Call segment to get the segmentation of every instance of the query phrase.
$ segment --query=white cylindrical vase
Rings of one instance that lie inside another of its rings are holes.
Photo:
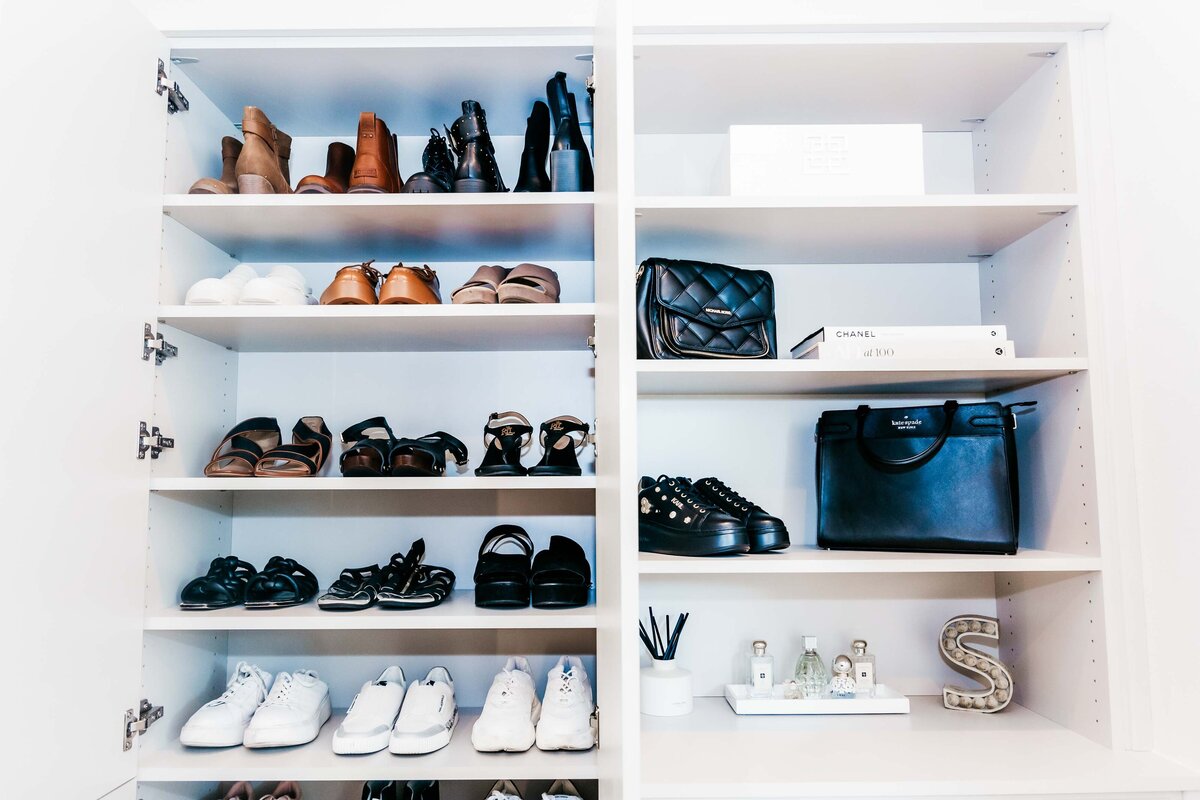
[[[690,671],[677,666],[673,660],[652,660],[652,666],[640,670],[640,686],[641,712],[646,715],[667,717],[690,714],[693,709],[692,675]]]

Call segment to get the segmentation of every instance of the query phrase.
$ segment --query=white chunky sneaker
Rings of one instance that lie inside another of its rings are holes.
[[[279,673],[266,700],[254,715],[245,733],[244,746],[251,748],[262,748],[298,745],[310,742],[316,738],[321,727],[331,716],[331,708],[328,687],[313,670],[298,670],[291,674],[284,672]]]
[[[593,725],[594,702],[592,689],[586,671],[578,657],[563,656],[549,672],[547,684],[543,700],[541,716],[536,729],[536,744],[540,750],[589,750],[595,745],[596,734]]]
[[[581,800],[581,796],[570,780],[560,779],[555,781],[547,792],[542,794],[543,800]]]
[[[360,754],[373,753],[387,749],[391,731],[402,704],[406,688],[404,672],[399,666],[391,666],[384,670],[377,680],[365,684],[352,702],[346,716],[333,735],[332,750],[338,754]]]
[[[433,667],[422,682],[410,686],[391,734],[389,748],[391,753],[408,755],[434,752],[450,743],[458,717],[452,677],[445,667]]]
[[[492,788],[490,793],[484,800],[522,800],[521,796],[513,783],[508,780],[501,780],[496,782]]]
[[[254,268],[246,264],[239,264],[221,278],[206,278],[196,282],[189,289],[185,297],[185,305],[230,305],[237,304],[244,288],[249,281],[260,278]]]
[[[520,657],[510,657],[502,671],[497,674],[489,691],[481,714],[472,729],[471,738],[474,748],[481,752],[525,752],[533,746],[535,739],[535,727],[540,716],[541,705],[537,698],[534,680],[527,659]]]
[[[285,263],[274,266],[267,277],[256,277],[248,281],[241,290],[238,302],[245,305],[303,305],[316,303],[311,290],[302,274],[295,268]]]
[[[267,696],[268,687],[272,678],[271,674],[245,662],[239,662],[228,682],[225,692],[196,711],[184,726],[180,735],[181,744],[194,747],[228,747],[242,744],[246,729],[252,717]]]

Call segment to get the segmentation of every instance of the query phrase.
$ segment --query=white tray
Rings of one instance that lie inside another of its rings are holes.
[[[753,698],[749,696],[749,686],[741,684],[725,685],[725,698],[736,715],[782,715],[907,714],[910,710],[909,698],[882,684],[876,686],[875,697],[800,699],[784,699],[784,685],[776,685],[770,698]]]

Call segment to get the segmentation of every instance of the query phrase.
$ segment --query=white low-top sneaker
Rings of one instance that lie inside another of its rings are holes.
[[[472,728],[471,738],[474,748],[481,752],[525,752],[533,746],[535,739],[535,727],[540,715],[541,705],[536,696],[536,689],[528,661],[521,657],[510,657],[503,670],[496,675],[490,688],[481,715]]]
[[[501,780],[496,782],[492,788],[490,793],[484,800],[523,800],[514,784],[508,780]]]
[[[316,303],[311,290],[302,274],[292,266],[285,264],[279,264],[272,268],[267,277],[256,277],[248,281],[241,290],[238,302],[244,305],[303,305]]]
[[[423,754],[433,752],[445,746],[450,742],[458,717],[452,677],[445,667],[433,667],[422,682],[409,686],[390,738],[389,749],[392,754]]]
[[[570,780],[560,779],[554,782],[546,793],[542,793],[543,800],[581,800],[581,796],[579,792]]]
[[[189,289],[185,297],[185,305],[232,305],[238,303],[243,289],[249,281],[259,278],[257,272],[248,264],[239,264],[221,278],[206,278],[196,282]]]
[[[388,747],[391,731],[401,707],[406,688],[404,672],[399,666],[391,666],[384,670],[377,680],[365,684],[352,702],[346,716],[333,735],[332,742],[333,752],[339,754],[362,754],[378,752]]]
[[[246,729],[256,711],[265,699],[272,678],[271,674],[245,662],[239,662],[228,682],[226,691],[217,698],[207,703],[195,712],[184,726],[180,735],[181,744],[194,747],[228,747],[242,744]]]
[[[328,687],[313,670],[298,670],[291,674],[284,672],[279,673],[266,700],[253,716],[245,732],[244,745],[250,748],[290,746],[308,743],[316,738],[321,727],[332,715]]]
[[[578,657],[563,656],[549,672],[540,718],[536,730],[536,744],[540,750],[589,750],[595,745],[596,735],[593,719],[594,706],[593,693],[586,671]]]

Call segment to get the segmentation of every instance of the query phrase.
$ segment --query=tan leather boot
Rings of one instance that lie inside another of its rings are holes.
[[[362,304],[377,304],[376,288],[382,276],[371,265],[373,260],[359,264],[343,267],[336,274],[334,279],[321,295],[320,301],[321,305]]]
[[[189,190],[189,194],[194,193],[232,194],[237,192],[236,163],[242,149],[242,143],[233,137],[226,136],[221,139],[222,167],[221,179],[203,178],[195,182]]]
[[[355,160],[349,183],[351,193],[372,192],[394,193],[399,191],[403,183],[398,171],[398,159],[396,137],[391,134],[385,122],[372,112],[361,112],[360,117]]]
[[[379,304],[441,304],[439,281],[436,272],[426,265],[418,268],[398,264],[389,271],[379,291]]]
[[[281,165],[281,159],[277,146],[277,131],[265,114],[258,107],[246,106],[243,113],[242,127],[244,144],[236,166],[238,190],[240,194],[290,194],[290,186]],[[290,154],[290,138],[285,135],[287,148]]]
[[[310,175],[301,179],[296,188],[296,193],[345,193],[348,189],[351,172],[355,158],[355,150],[348,145],[338,142],[334,142],[328,145],[326,175]]]
[[[272,125],[274,132],[274,139],[280,168],[285,182],[289,187],[291,187],[289,165],[292,140],[290,136]]]

